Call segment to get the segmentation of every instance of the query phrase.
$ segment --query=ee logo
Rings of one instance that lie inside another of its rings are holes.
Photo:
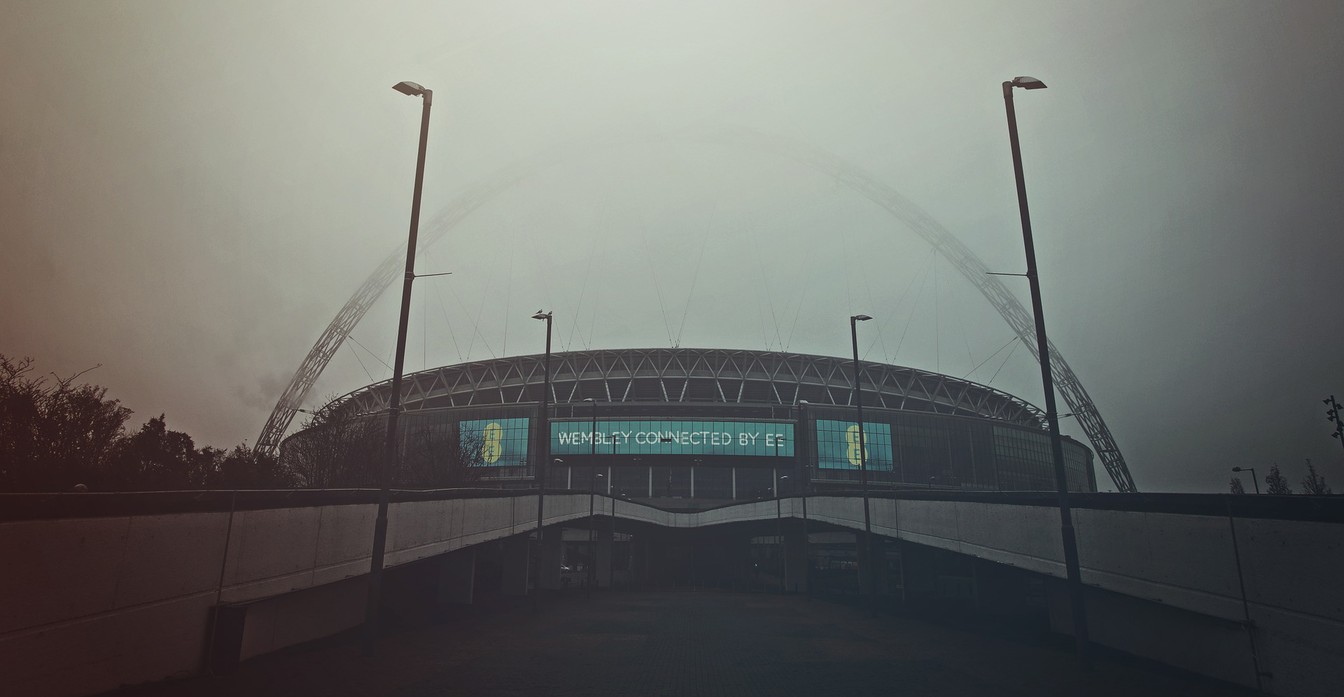
[[[847,427],[845,436],[848,444],[847,453],[847,458],[850,464],[854,465],[855,467],[862,468],[868,456],[867,448],[863,448],[861,453],[859,437],[859,426],[856,424]]]
[[[481,452],[484,462],[488,464],[495,464],[502,455],[502,445],[503,429],[499,423],[488,423],[482,431],[482,443]]]

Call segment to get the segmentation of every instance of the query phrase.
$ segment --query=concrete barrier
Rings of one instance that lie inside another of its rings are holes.
[[[73,696],[203,671],[212,607],[247,606],[238,655],[253,656],[356,626],[363,618],[363,596],[375,510],[375,491],[337,492],[182,492],[142,495],[8,495],[0,498],[0,557],[8,562],[0,580],[0,668],[7,694]],[[1086,495],[1077,498],[1075,520],[1094,636],[1099,643],[1240,684],[1255,685],[1257,665],[1264,688],[1275,695],[1332,695],[1344,680],[1344,600],[1336,580],[1344,576],[1344,498]],[[873,497],[869,515],[874,533],[1063,579],[1058,512],[1050,495],[929,493]],[[536,493],[492,491],[397,492],[389,508],[388,567],[425,560],[495,540],[525,536],[536,528]],[[754,501],[691,513],[670,511],[599,496],[597,514],[674,530],[802,517],[802,499]],[[813,523],[862,530],[863,502],[852,494],[808,497],[808,517]],[[553,526],[587,517],[587,492],[547,494],[544,524]],[[1056,627],[1067,629],[1066,607],[1054,607]]]

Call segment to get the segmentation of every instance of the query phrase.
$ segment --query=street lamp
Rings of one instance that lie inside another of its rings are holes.
[[[798,438],[795,436],[795,459],[801,462],[802,490],[802,545],[805,591],[810,599],[811,594],[810,571],[810,547],[807,502],[810,486],[811,471],[806,460],[798,448]],[[799,409],[797,422],[800,432],[805,432],[807,422],[804,411],[810,403],[806,400],[799,400]],[[809,436],[809,443],[812,443]]]
[[[860,382],[860,368],[857,341],[856,322],[872,320],[871,316],[858,314],[850,317],[854,375],[854,393],[857,418],[859,454],[858,466],[860,470],[864,518],[864,530],[863,557],[861,562],[865,568],[865,589],[871,609],[875,602],[875,570],[873,561],[868,480],[866,464],[867,454],[863,418]]]
[[[403,288],[385,442],[385,457],[378,467],[377,476],[379,491],[366,606],[364,648],[366,653],[373,653],[377,639],[383,565],[385,553],[388,509],[389,505],[389,470],[395,470],[398,458],[396,438],[400,409],[401,390],[414,268],[432,97],[432,91],[412,82],[400,82],[393,89],[409,96],[422,97],[422,114],[403,284]]]
[[[613,433],[612,440],[612,465],[609,470],[610,476],[608,483],[608,494],[611,498],[611,518],[610,522],[611,544],[609,555],[609,564],[608,585],[609,589],[614,591],[615,536],[616,532],[616,498],[626,496],[624,491],[617,491],[614,487],[615,474],[620,468],[618,458],[619,442]]]
[[[544,360],[544,382],[539,429],[540,436],[543,446],[536,473],[538,503],[537,510],[536,540],[537,578],[533,604],[534,610],[539,609],[541,572],[540,567],[543,525],[544,496],[546,481],[546,465],[550,456],[549,410],[550,374],[549,370],[552,332],[552,312],[538,310],[531,318],[544,321],[546,325],[546,336]]]
[[[1001,83],[1004,95],[1027,267],[1026,275],[1030,286],[1038,350],[1057,489],[1066,569],[1070,593],[1076,648],[1079,656],[1085,658],[1089,639],[1075,534],[1071,519],[1069,497],[1050,361],[1049,347],[1043,314],[1040,288],[1025,186],[1013,97],[1013,88],[1029,90],[1042,89],[1047,86],[1040,80],[1032,77],[1021,76]]]
[[[588,518],[589,556],[589,568],[587,588],[588,595],[591,596],[591,586],[596,583],[595,566],[596,551],[595,530],[595,485],[597,478],[602,477],[597,471],[595,455],[596,451],[596,437],[597,403],[594,398],[586,398],[582,401],[591,403],[592,410],[592,423],[590,439],[590,514]]]
[[[616,533],[616,504],[618,499],[629,499],[629,494],[624,490],[612,491],[612,513],[611,526],[612,550],[609,556],[609,571],[608,578],[609,588],[614,591],[615,590],[614,579],[615,555]]]
[[[1237,473],[1245,471],[1249,471],[1251,474],[1256,493],[1256,494],[1260,494],[1260,492],[1254,468],[1233,467],[1230,471]]]
[[[780,576],[781,582],[781,592],[787,592],[788,584],[788,561],[787,546],[782,531],[782,510],[781,503],[785,480],[789,479],[789,475],[780,475],[776,487],[777,520],[776,531],[780,546],[782,565],[782,571]]]

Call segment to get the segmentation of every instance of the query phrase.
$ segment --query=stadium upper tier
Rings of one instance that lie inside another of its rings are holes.
[[[853,363],[849,359],[793,353],[726,349],[656,348],[575,351],[551,353],[550,402],[558,406],[592,399],[602,403],[661,404],[683,403],[793,406],[805,402],[816,405],[848,406],[853,404]],[[887,364],[860,361],[860,377],[865,407],[984,418],[1044,429],[1044,415],[1039,409],[1019,398],[987,386],[943,374]],[[408,374],[403,380],[402,408],[407,411],[454,407],[540,403],[544,384],[544,355],[526,355],[461,363]],[[363,387],[335,400],[331,406],[359,414],[374,414],[388,409],[391,380]]]

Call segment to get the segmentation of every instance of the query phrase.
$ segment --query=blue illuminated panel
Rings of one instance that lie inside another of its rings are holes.
[[[860,456],[858,422],[825,420],[818,419],[816,423],[817,437],[818,467],[824,469],[839,469],[858,470],[861,462]],[[890,427],[887,423],[865,423],[863,429],[863,441],[868,454],[866,460],[870,471],[889,471],[893,469],[892,443]]]
[[[522,466],[527,464],[529,432],[529,418],[501,418],[500,419],[466,420],[459,422],[460,436],[465,447],[480,448],[480,466]]]
[[[551,421],[551,453],[556,454],[584,455],[595,450],[597,454],[697,455],[763,457],[794,457],[793,424],[783,423],[733,421],[629,420],[598,420],[595,437],[591,421]]]

